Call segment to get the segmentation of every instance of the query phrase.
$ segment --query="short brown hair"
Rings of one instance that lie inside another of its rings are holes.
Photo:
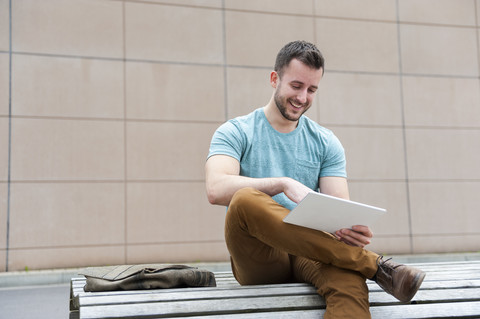
[[[281,77],[283,73],[283,69],[288,66],[292,59],[297,59],[306,65],[312,68],[317,69],[324,68],[324,58],[322,54],[319,50],[314,44],[304,41],[298,40],[300,41],[294,41],[287,44],[281,49],[277,55],[275,64],[274,69],[279,75]]]

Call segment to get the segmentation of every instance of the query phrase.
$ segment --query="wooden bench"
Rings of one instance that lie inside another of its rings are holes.
[[[83,291],[85,277],[72,278],[71,285],[70,318],[92,319],[97,318],[176,318],[180,317],[214,319],[253,318],[257,319],[268,318],[272,319],[285,318],[322,318],[325,311],[325,302],[316,292],[315,288],[306,284],[284,284],[249,286],[239,286],[231,272],[216,272],[217,288],[188,288],[157,290],[126,291],[87,293]],[[463,261],[461,262],[444,262],[411,264],[427,272],[424,284],[410,303],[401,303],[381,290],[375,282],[368,281],[372,318],[480,318],[480,261]]]

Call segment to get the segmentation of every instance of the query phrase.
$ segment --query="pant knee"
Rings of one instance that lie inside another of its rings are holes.
[[[234,194],[230,202],[227,213],[227,218],[230,218],[236,216],[245,212],[253,212],[256,210],[259,203],[258,196],[269,196],[255,189],[250,187],[246,187],[239,190]]]
[[[239,228],[242,229],[246,229],[246,226],[248,214],[244,213],[251,211],[251,205],[255,203],[255,201],[251,199],[257,191],[254,188],[249,187],[243,188],[237,191],[233,196],[228,207],[225,223],[225,236],[227,240],[231,231]]]
[[[255,189],[250,187],[246,187],[236,191],[231,200],[229,206],[230,207],[244,206],[246,204],[251,202],[253,196],[259,192]]]

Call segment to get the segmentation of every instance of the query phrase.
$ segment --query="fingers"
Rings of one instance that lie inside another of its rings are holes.
[[[343,234],[341,238],[339,240],[349,245],[363,248],[367,245],[369,244],[369,240],[365,240],[351,236]]]
[[[284,193],[289,199],[298,204],[300,201],[304,199],[307,194],[314,191],[301,183],[295,180],[288,178],[287,180],[288,182],[284,190]]]
[[[363,248],[367,245],[371,243],[371,238],[374,236],[370,229],[366,226],[353,226],[352,229],[341,229],[335,233],[339,240],[350,245],[359,247]]]
[[[369,238],[373,238],[373,233],[368,226],[358,225],[354,225],[356,226],[352,226],[352,230],[356,231],[355,232],[363,234],[364,236]]]

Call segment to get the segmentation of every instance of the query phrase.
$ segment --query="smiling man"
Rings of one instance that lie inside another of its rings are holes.
[[[205,166],[207,195],[210,203],[228,206],[225,227],[225,240],[230,253],[233,273],[240,284],[260,284],[294,282],[306,282],[314,285],[327,302],[325,318],[370,318],[367,279],[375,280],[384,290],[402,301],[410,301],[422,283],[425,273],[415,268],[397,264],[365,249],[373,237],[371,230],[364,225],[352,225],[351,229],[340,229],[332,234],[284,223],[283,218],[310,192],[320,192],[349,200],[344,150],[340,142],[332,132],[303,115],[311,106],[324,72],[324,58],[315,45],[304,41],[296,41],[287,44],[278,53],[274,69],[270,75],[270,83],[274,91],[268,104],[247,115],[230,120],[219,127],[212,138],[209,155]]]

